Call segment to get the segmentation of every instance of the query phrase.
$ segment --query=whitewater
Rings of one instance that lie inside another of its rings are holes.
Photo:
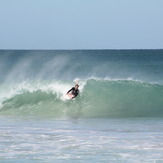
[[[81,162],[163,162],[163,145],[162,141],[163,135],[163,56],[163,50],[1,50],[0,53],[0,148],[0,162]],[[74,100],[67,100],[65,96],[68,90],[73,87],[78,80],[80,93]]]

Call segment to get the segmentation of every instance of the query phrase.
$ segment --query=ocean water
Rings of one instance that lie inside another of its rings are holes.
[[[163,60],[163,50],[48,50],[1,50],[0,53],[0,162],[11,162],[15,163],[20,162],[26,163],[30,162],[35,163],[40,162],[44,163],[59,162],[100,162],[131,163],[144,162],[159,163],[163,162]],[[64,95],[77,81],[79,85],[80,94],[73,100],[67,100]]]

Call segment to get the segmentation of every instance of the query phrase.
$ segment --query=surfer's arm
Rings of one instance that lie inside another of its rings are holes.
[[[73,88],[71,88],[67,93],[67,94],[73,90]]]

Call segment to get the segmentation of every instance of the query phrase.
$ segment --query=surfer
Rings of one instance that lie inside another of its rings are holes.
[[[79,93],[79,88],[78,90],[79,86],[77,83],[74,88],[73,86],[67,93],[68,95],[70,91],[72,96],[71,99],[72,97],[72,99],[76,97]]]

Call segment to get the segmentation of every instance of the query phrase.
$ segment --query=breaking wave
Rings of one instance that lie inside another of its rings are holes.
[[[90,117],[94,118],[127,117],[163,117],[163,85],[138,81],[131,80],[127,80],[93,79],[88,79],[86,80],[80,81],[80,95],[73,100],[66,100],[64,96],[69,88],[70,89],[73,85],[67,81],[28,81],[17,84],[8,86],[3,85],[2,91],[0,98],[0,115],[35,115],[42,116],[65,117],[77,117],[81,118]]]

